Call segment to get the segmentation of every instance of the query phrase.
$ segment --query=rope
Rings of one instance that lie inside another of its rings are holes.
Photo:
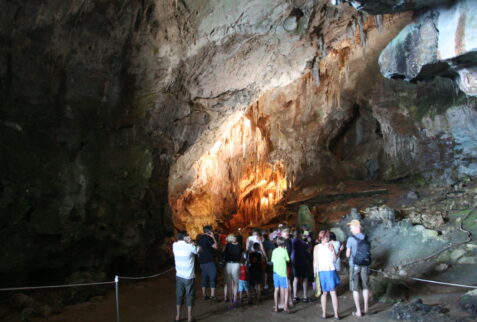
[[[171,267],[165,271],[154,275],[142,277],[133,277],[117,276],[121,279],[134,280],[141,280],[145,279],[154,278],[165,274],[170,271],[174,269],[174,267]]]
[[[452,286],[467,288],[470,288],[477,289],[477,286],[472,286],[459,284],[449,283],[435,281],[422,279],[416,278],[410,278],[413,280],[424,282],[432,283],[437,284]]]
[[[92,283],[72,284],[64,284],[60,285],[44,286],[24,287],[4,288],[0,288],[0,291],[9,291],[24,290],[45,289],[57,288],[74,287],[88,286],[97,285],[102,285],[113,284],[116,282],[112,281],[110,282],[102,282]]]
[[[84,283],[76,284],[66,284],[46,286],[19,287],[5,288],[0,288],[0,291],[15,291],[25,290],[48,289],[57,288],[74,287],[91,286],[100,285],[104,285],[115,284],[117,281],[111,281],[109,282]],[[134,277],[118,276],[120,279],[137,280],[147,279],[157,277],[165,274],[170,271],[174,269],[174,266],[165,271],[154,275],[142,277]]]
[[[408,279],[417,281],[430,283],[444,285],[449,286],[453,286],[467,288],[477,289],[477,286],[465,285],[461,284],[449,283],[436,281],[423,279],[411,277]],[[370,267],[370,270],[375,272],[383,274],[386,278],[386,274],[383,271],[372,269]]]

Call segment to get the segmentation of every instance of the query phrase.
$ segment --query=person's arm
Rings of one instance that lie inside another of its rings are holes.
[[[265,251],[263,244],[261,239],[259,239],[260,248],[264,257],[267,262],[268,260],[268,258]]]
[[[318,268],[318,246],[317,244],[314,248],[313,253],[313,268],[314,276],[318,275],[317,274]]]
[[[331,251],[332,257],[333,262],[336,261],[337,255],[335,251],[335,249],[333,245],[334,244],[329,243],[329,245],[328,249]]]
[[[210,233],[209,231],[208,236],[212,238],[213,242],[214,243],[210,246],[213,247],[211,248],[218,249],[218,245],[214,235],[211,231]]]
[[[350,258],[351,254],[351,241],[348,237],[348,240],[346,246],[347,250],[346,248],[346,257],[349,258]]]

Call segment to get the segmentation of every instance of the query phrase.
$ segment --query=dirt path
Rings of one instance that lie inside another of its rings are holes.
[[[120,287],[120,310],[122,322],[147,322],[172,321],[174,316],[175,296],[175,282],[174,271],[152,280],[140,282],[121,282]],[[227,303],[222,302],[214,303],[197,299],[194,314],[198,321],[210,322],[219,321],[241,322],[246,321],[288,321],[292,318],[295,321],[321,320],[321,307],[318,301],[311,303],[298,303],[292,310],[293,314],[276,313],[272,312],[273,304],[273,296],[269,293],[260,305],[246,305],[234,310],[227,310]],[[114,293],[112,290],[103,302],[90,302],[66,307],[61,314],[45,319],[39,319],[34,321],[70,322],[87,321],[116,322]],[[339,292],[340,308],[340,314],[343,321],[391,321],[390,310],[393,304],[386,304],[376,303],[370,306],[370,311],[375,313],[361,318],[356,318],[351,315],[354,308],[351,294],[346,289],[345,284]],[[456,307],[458,297],[462,294],[461,290],[422,285],[419,289],[412,293],[414,297],[419,296],[428,304],[444,303],[452,315],[463,316]],[[328,301],[328,315],[332,317],[331,301]],[[219,298],[223,298],[223,290],[219,289]]]

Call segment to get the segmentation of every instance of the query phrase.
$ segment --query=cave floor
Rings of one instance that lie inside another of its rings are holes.
[[[143,322],[172,321],[174,316],[175,306],[175,282],[174,273],[170,272],[166,275],[151,280],[133,283],[124,282],[120,284],[121,321],[139,321]],[[227,309],[227,304],[223,302],[214,303],[197,299],[194,314],[198,321],[281,321],[287,321],[291,318],[296,321],[305,321],[318,319],[321,315],[321,306],[318,301],[306,304],[301,302],[292,308],[292,315],[272,312],[273,306],[273,294],[268,294],[260,305],[245,306],[232,310]],[[33,321],[51,321],[60,322],[93,321],[112,322],[116,321],[114,292],[110,291],[103,301],[83,303],[66,307],[60,314],[47,318],[37,319]],[[457,301],[465,289],[445,287],[418,283],[414,285],[411,298],[419,297],[427,304],[442,304],[449,310],[449,314],[454,317],[463,317],[468,316],[457,309]],[[345,277],[343,283],[339,290],[340,314],[343,321],[391,321],[391,311],[393,304],[371,303],[370,308],[371,314],[358,319],[351,315],[354,308],[351,294],[348,290]],[[332,315],[331,301],[328,299],[328,316]],[[218,292],[219,298],[223,298],[222,288]],[[183,316],[182,321],[186,321]]]

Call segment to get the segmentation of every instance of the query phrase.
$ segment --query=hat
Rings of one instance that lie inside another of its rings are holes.
[[[347,225],[352,226],[356,226],[361,227],[361,224],[359,220],[354,219],[352,220],[348,223],[347,224]]]

